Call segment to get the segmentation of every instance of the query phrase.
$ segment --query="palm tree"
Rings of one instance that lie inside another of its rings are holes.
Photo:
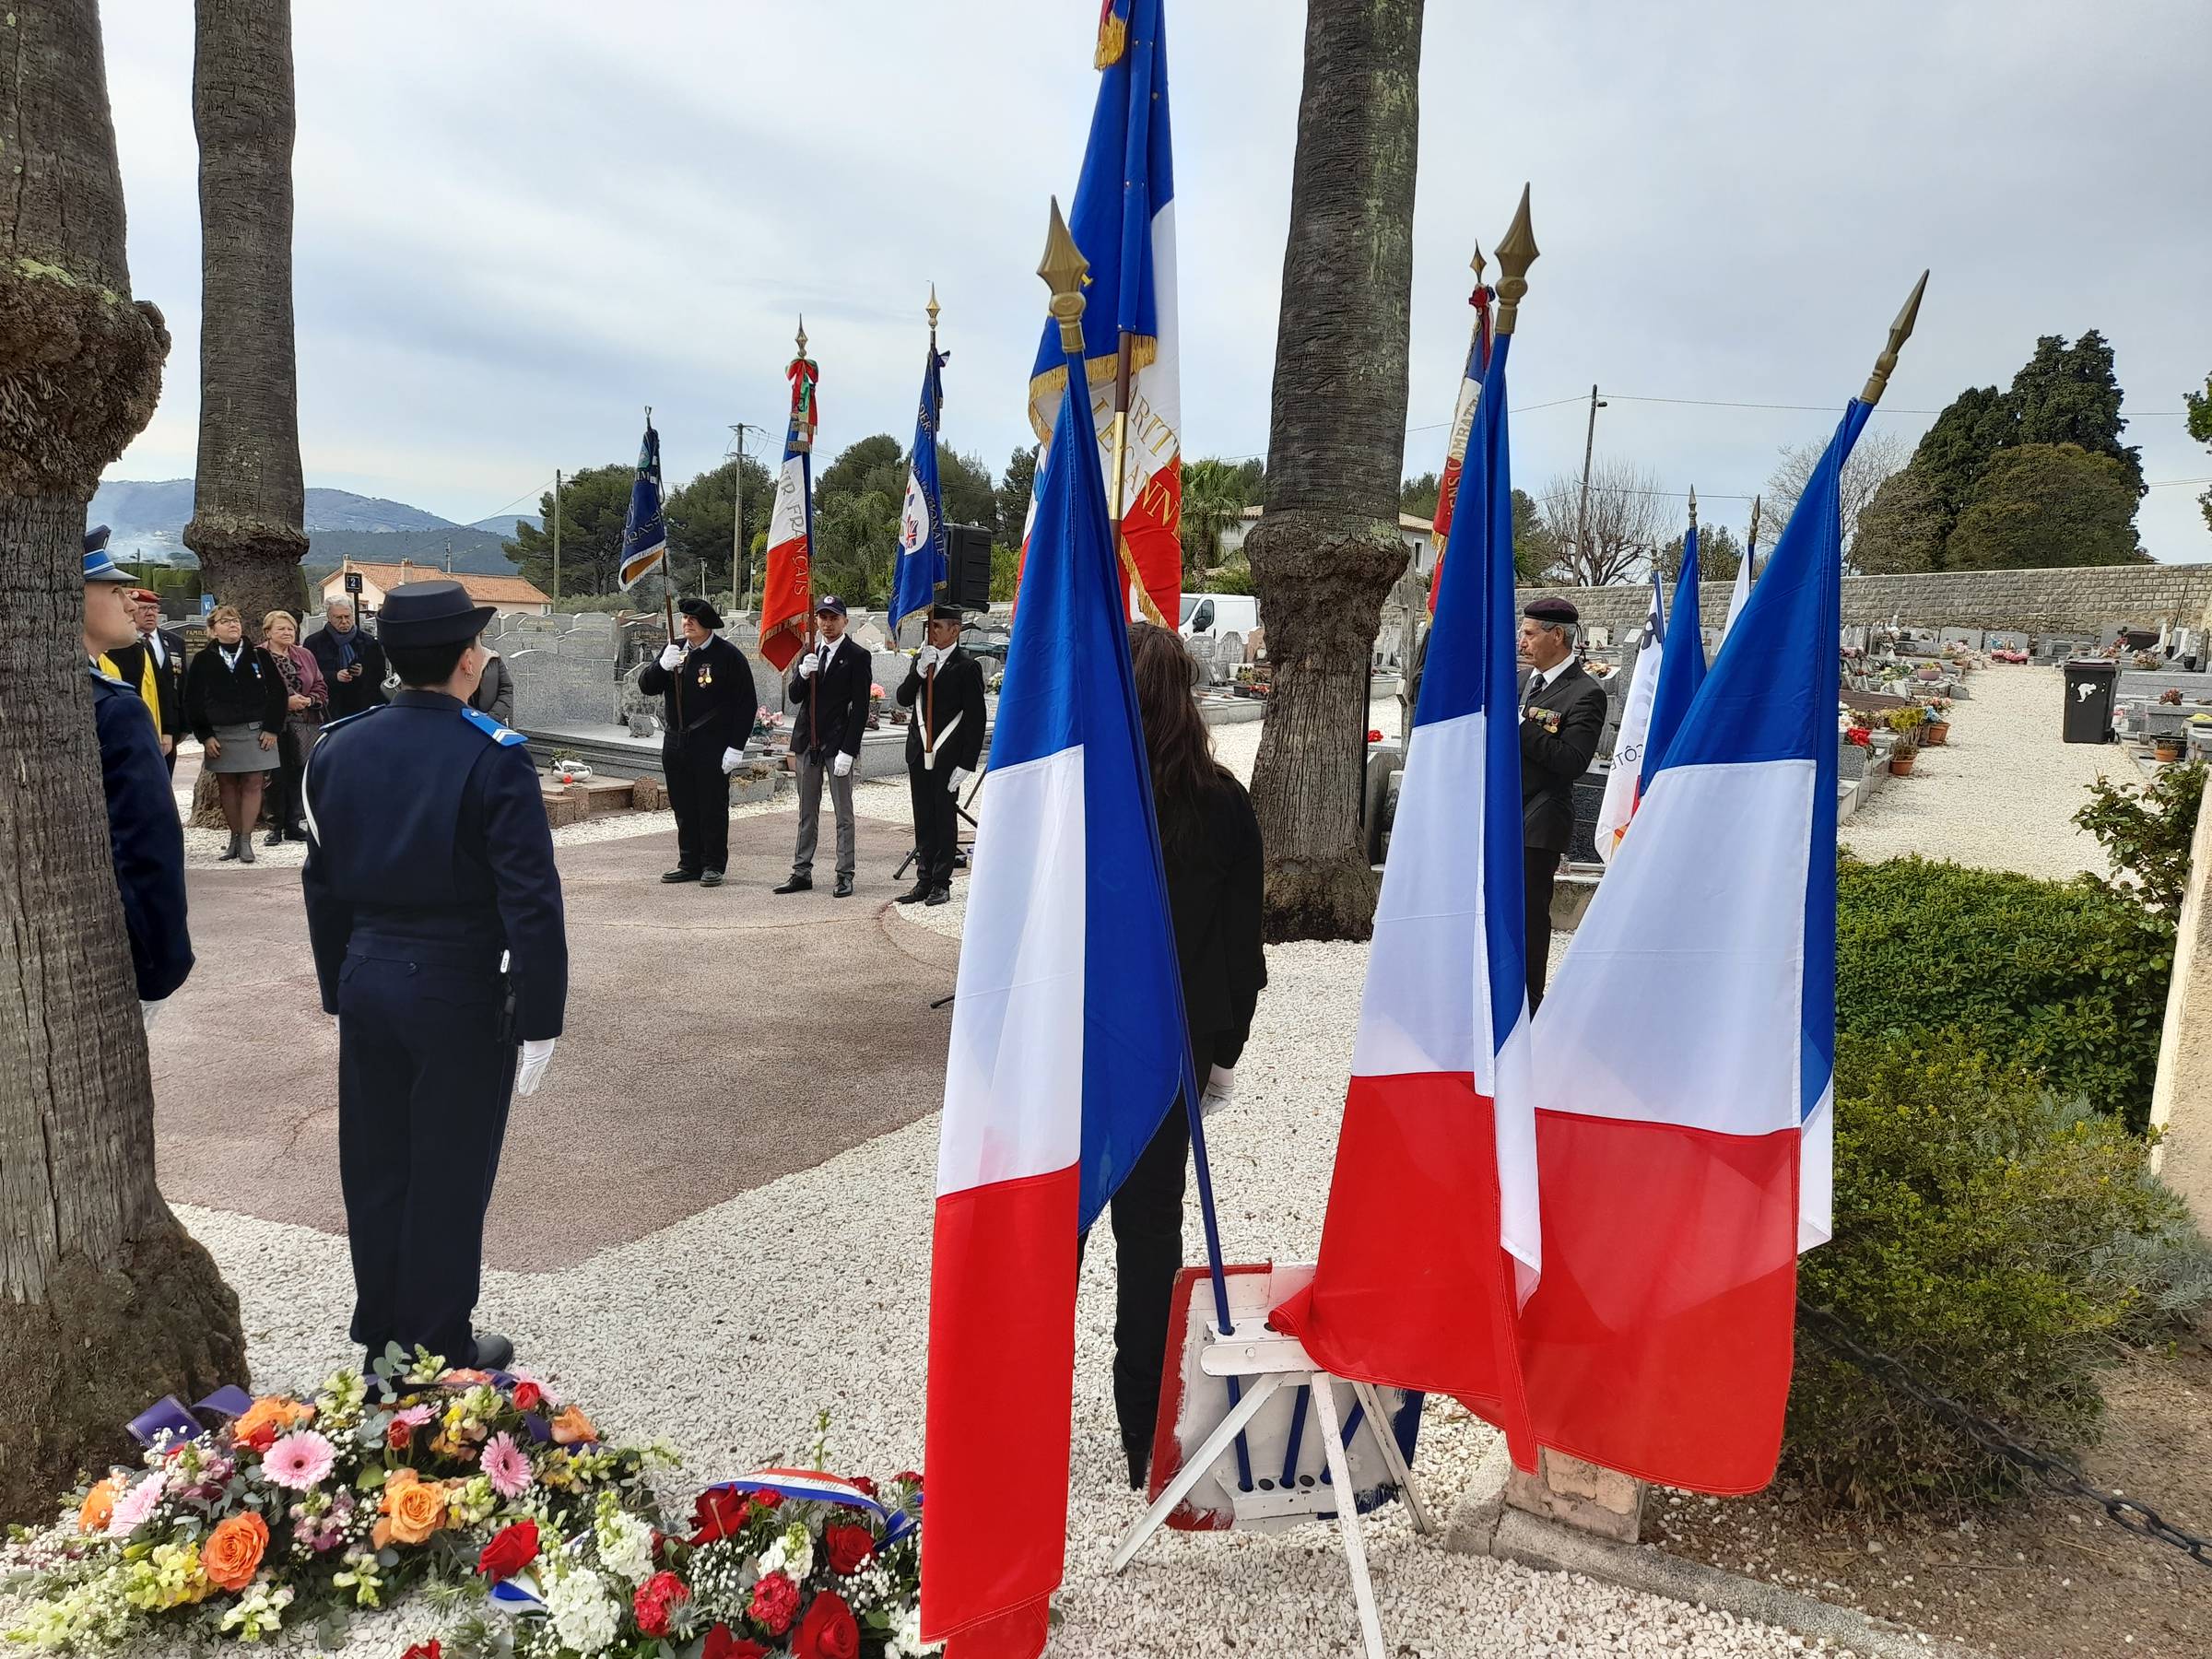
[[[1243,476],[1238,467],[1210,456],[1186,464],[1182,470],[1181,538],[1186,587],[1201,586],[1204,572],[1221,563],[1220,542],[1223,532],[1238,523],[1249,502]]]
[[[7,692],[0,726],[0,816],[10,840],[0,897],[0,1397],[7,1409],[6,1454],[0,1457],[0,1520],[50,1515],[53,1497],[76,1469],[125,1451],[121,1424],[165,1393],[188,1398],[245,1373],[238,1305],[206,1253],[178,1224],[157,1190],[150,1072],[127,970],[130,958],[112,865],[81,638],[80,535],[97,477],[151,418],[170,340],[158,308],[130,300],[124,210],[96,0],[16,0],[8,25],[11,72],[0,80],[0,132],[8,135],[13,211],[0,218],[0,657]]]
[[[1276,361],[1265,515],[1247,541],[1274,682],[1252,790],[1266,848],[1266,932],[1270,939],[1367,937],[1377,889],[1359,829],[1371,655],[1383,598],[1408,561],[1396,524],[1407,390],[1412,216],[1417,159],[1422,0],[1308,0],[1305,61]]]
[[[295,119],[289,0],[195,0],[194,112],[199,144],[203,266],[200,427],[194,516],[182,537],[202,562],[205,589],[239,606],[253,629],[266,611],[302,604],[300,561],[307,549],[298,424],[291,263],[293,204],[290,171]]]

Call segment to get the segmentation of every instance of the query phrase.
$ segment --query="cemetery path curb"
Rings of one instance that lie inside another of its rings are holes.
[[[1443,1547],[1448,1552],[1488,1555],[1539,1570],[1572,1573],[1641,1593],[1659,1595],[1769,1625],[1849,1650],[1864,1659],[1990,1659],[1984,1652],[1886,1622],[1789,1589],[1675,1557],[1653,1547],[1621,1545],[1576,1531],[1505,1505],[1498,1494],[1505,1462],[1500,1447],[1496,1485],[1478,1477],[1455,1505],[1445,1531]]]

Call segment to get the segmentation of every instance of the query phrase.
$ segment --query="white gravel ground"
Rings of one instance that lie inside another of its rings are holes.
[[[1971,699],[1954,704],[1947,745],[1921,750],[1912,775],[1893,780],[1840,828],[1840,840],[1860,856],[1872,861],[1912,853],[2061,880],[2084,872],[2107,873],[2105,859],[2094,839],[2071,824],[2072,815],[2087,803],[2086,787],[2107,771],[2133,782],[2135,769],[2117,746],[2067,745],[2060,737],[2064,676],[2058,668],[1997,665],[1970,676]]]

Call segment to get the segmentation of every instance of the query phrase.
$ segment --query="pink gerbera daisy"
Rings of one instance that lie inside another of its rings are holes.
[[[521,1497],[532,1486],[534,1476],[528,1456],[508,1432],[502,1431],[491,1437],[482,1453],[480,1465],[498,1496],[511,1500]]]
[[[141,1480],[114,1502],[108,1529],[109,1536],[125,1537],[151,1516],[162,1495],[164,1481],[159,1475]]]
[[[304,1430],[289,1433],[276,1441],[263,1457],[263,1474],[274,1484],[296,1491],[306,1491],[330,1476],[335,1456],[331,1441],[313,1430]]]

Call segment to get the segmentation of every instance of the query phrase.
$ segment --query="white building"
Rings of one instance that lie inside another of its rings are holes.
[[[382,610],[387,590],[403,582],[447,579],[449,573],[437,565],[405,562],[394,564],[351,562],[325,579],[320,589],[324,609],[333,600],[347,597],[346,571],[350,571],[363,578],[359,605],[371,610]],[[552,613],[552,598],[523,577],[453,572],[450,579],[460,582],[474,604],[493,606],[499,613],[545,616]]]
[[[1427,569],[1429,540],[1432,526],[1430,520],[1401,513],[1398,520],[1400,534],[1414,559],[1416,569]],[[1224,558],[1241,551],[1251,531],[1263,515],[1264,508],[1256,505],[1245,508],[1239,521],[1223,529],[1219,540],[1220,552]]]

